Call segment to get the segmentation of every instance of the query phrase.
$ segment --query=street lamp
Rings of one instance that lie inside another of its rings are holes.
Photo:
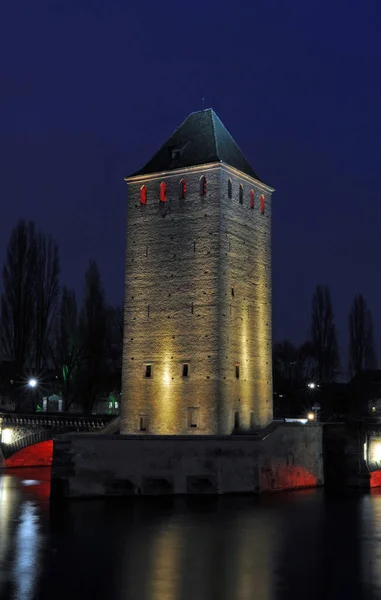
[[[316,388],[316,383],[314,382],[309,382],[307,385],[310,390],[311,388],[311,390]]]
[[[309,412],[311,413],[308,413],[307,417],[309,421],[314,421],[315,419],[315,414],[313,412]]]
[[[28,382],[28,386],[32,388],[35,388],[36,387],[38,383],[36,379],[35,378],[31,378]]]

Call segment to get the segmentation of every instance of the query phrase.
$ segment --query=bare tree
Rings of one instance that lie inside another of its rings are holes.
[[[3,291],[1,298],[1,342],[4,355],[14,363],[15,376],[20,377],[24,374],[25,370],[31,366],[32,356],[33,337],[35,332],[35,307],[36,299],[35,286],[37,266],[37,248],[35,226],[31,221],[27,225],[24,221],[20,221],[11,234],[8,244],[6,258],[2,273]]]
[[[83,359],[84,350],[82,342],[80,338],[78,313],[75,292],[64,287],[62,291],[61,300],[59,310],[59,317],[55,324],[55,331],[51,354],[52,359],[56,370],[61,394],[62,392],[66,410],[78,399],[78,381]]]
[[[49,345],[50,344],[54,320],[57,316],[57,303],[59,292],[59,260],[58,247],[49,236],[39,233],[36,239],[36,247],[37,251],[35,277],[34,285],[35,291],[35,307],[34,358],[34,366],[36,372],[40,372],[43,366],[51,366],[46,364]]]
[[[80,316],[80,331],[84,352],[84,358],[82,372],[82,377],[81,396],[83,407],[85,412],[90,413],[94,403],[102,389],[106,367],[108,317],[104,292],[101,281],[99,270],[95,261],[90,261],[89,265],[85,278],[85,292],[83,304]]]
[[[373,321],[371,312],[363,296],[360,294],[354,297],[348,318],[349,338],[349,348],[348,352],[349,372],[351,377],[366,369],[376,369],[377,363],[373,332]]]
[[[339,366],[339,356],[338,345],[330,292],[327,286],[317,285],[312,302],[311,331],[311,335],[317,367],[317,375],[321,383],[328,383],[335,380]]]

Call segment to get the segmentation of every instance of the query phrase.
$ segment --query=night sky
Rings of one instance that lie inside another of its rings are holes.
[[[122,304],[127,190],[122,178],[142,166],[191,111],[209,107],[215,110],[261,178],[277,189],[273,199],[273,256],[274,340],[289,337],[298,344],[308,336],[311,297],[317,283],[327,283],[331,288],[345,370],[347,316],[354,293],[363,292],[373,312],[379,352],[381,348],[381,310],[380,249],[381,200],[380,161],[381,153],[380,0],[336,2],[323,0],[273,0],[165,2],[150,1],[134,3],[123,0],[22,0],[1,3],[0,16],[0,262],[4,259],[9,233],[20,217],[31,220],[57,240],[61,250],[62,281],[82,293],[84,272],[90,257],[98,260],[109,302]]]

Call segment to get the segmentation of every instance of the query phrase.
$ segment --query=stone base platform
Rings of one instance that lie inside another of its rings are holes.
[[[80,498],[133,495],[194,494],[221,494],[244,493],[255,494],[266,491],[285,490],[318,486],[323,484],[322,428],[318,425],[287,424],[273,426],[254,435],[210,436],[191,435],[187,436],[135,436],[88,434],[68,434],[58,437],[54,442],[52,473],[52,497],[67,498]]]

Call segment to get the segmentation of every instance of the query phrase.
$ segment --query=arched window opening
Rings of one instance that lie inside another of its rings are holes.
[[[166,184],[165,182],[161,182],[160,187],[160,202],[161,202],[165,203],[167,198],[166,197]]]
[[[228,184],[228,198],[231,199],[232,199],[232,181],[229,177]]]
[[[261,195],[260,204],[260,210],[261,214],[264,214],[265,212],[265,199],[264,195]]]
[[[239,189],[239,203],[242,204],[243,204],[243,186],[244,185],[240,184]]]
[[[146,205],[147,203],[147,187],[144,185],[143,185],[140,190],[140,202],[142,205]]]
[[[204,176],[202,176],[200,180],[200,196],[206,196],[206,177]]]
[[[184,179],[181,179],[180,184],[180,199],[185,199],[186,197],[186,183]]]
[[[250,209],[254,209],[254,191],[253,188],[250,192]]]

